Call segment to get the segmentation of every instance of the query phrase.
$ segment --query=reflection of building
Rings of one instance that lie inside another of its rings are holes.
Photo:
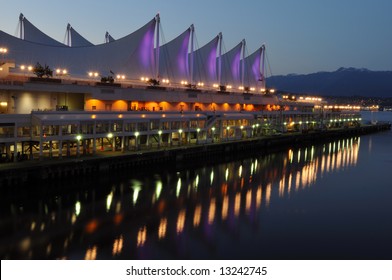
[[[226,53],[221,54],[222,34],[218,35],[203,47],[194,51],[193,40],[195,31],[193,25],[177,37],[164,45],[159,44],[159,14],[138,30],[122,38],[115,40],[107,34],[105,44],[93,45],[68,24],[67,31],[67,43],[63,44],[51,38],[37,28],[21,14],[19,38],[0,31],[0,48],[2,52],[0,74],[0,120],[0,150],[7,161],[29,158],[59,157],[93,153],[108,150],[131,150],[172,145],[194,144],[233,140],[285,132],[300,131],[357,125],[359,120],[358,112],[333,111],[322,106],[323,102],[319,99],[295,101],[280,99],[274,94],[274,89],[266,89],[264,68],[265,46],[261,47],[249,56],[245,55],[245,40]],[[54,79],[32,77],[36,62],[53,67]]]
[[[277,200],[288,196],[293,192],[309,188],[318,180],[332,172],[344,170],[357,164],[360,139],[351,138],[332,142],[319,146],[312,146],[291,150],[287,153],[279,153],[201,168],[172,173],[156,174],[152,181],[150,170],[148,178],[143,175],[125,179],[121,183],[96,185],[91,189],[43,200],[29,206],[37,214],[26,217],[20,205],[11,205],[12,217],[17,220],[27,219],[25,224],[12,223],[13,230],[19,231],[15,241],[0,246],[0,255],[4,256],[4,250],[8,249],[11,258],[83,258],[89,259],[112,258],[149,258],[155,252],[164,252],[164,256],[183,257],[190,252],[180,252],[181,240],[188,239],[199,244],[201,252],[219,245],[213,233],[217,232],[227,240],[237,240],[239,223],[243,226],[263,231],[263,227],[259,227],[261,213]],[[58,236],[52,240],[43,236]]]

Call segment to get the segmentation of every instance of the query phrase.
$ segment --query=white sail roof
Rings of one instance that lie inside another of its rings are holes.
[[[191,77],[189,77],[188,55],[189,41],[191,32],[191,28],[189,28],[177,37],[171,41],[161,46],[160,45],[159,69],[159,73],[162,78],[168,78],[177,82],[179,82],[182,80],[187,80]]]
[[[261,63],[262,47],[258,48],[255,52],[248,56],[244,59],[244,72],[245,70],[244,77],[244,86],[248,86],[255,87],[261,84]]]
[[[70,47],[79,47],[92,46],[94,45],[82,36],[69,24],[67,26],[67,32],[69,44]]]
[[[20,14],[20,21],[22,25],[22,29],[23,31],[22,38],[27,41],[33,42],[45,45],[58,46],[63,46],[65,45],[60,42],[59,42],[47,35],[36,27],[22,14]]]
[[[150,76],[154,73],[152,68],[155,64],[154,55],[154,35],[156,19],[154,18],[140,29],[129,35],[115,41],[109,44],[104,44],[93,46],[82,47],[54,46],[44,45],[19,39],[4,32],[0,31],[0,41],[8,50],[7,57],[14,60],[16,65],[34,65],[38,62],[42,65],[46,64],[52,69],[60,68],[67,69],[69,74],[73,76],[80,76],[85,77],[89,71],[94,71],[98,72],[102,75],[108,75],[111,71],[117,74],[125,75],[130,79],[134,78],[139,79],[141,75],[146,75]]]
[[[219,41],[219,37],[218,35],[208,43],[194,52],[193,57],[193,81],[198,82],[202,82],[210,85],[214,84],[218,82],[216,63],[217,51]]]
[[[242,47],[243,43],[241,41],[239,44],[232,49],[221,56],[221,67],[222,71],[221,78],[222,84],[227,85],[231,85],[237,87],[237,86],[241,85],[240,68],[241,55]]]

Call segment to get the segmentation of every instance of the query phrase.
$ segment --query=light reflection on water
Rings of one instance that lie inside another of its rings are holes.
[[[10,219],[5,219],[4,210],[1,226],[1,258],[44,259],[109,259],[210,258],[277,258],[274,254],[268,255],[269,250],[265,242],[272,235],[264,234],[270,226],[277,222],[271,219],[272,207],[275,203],[282,206],[284,201],[290,201],[296,193],[310,189],[321,179],[335,173],[345,171],[356,166],[359,160],[360,138],[348,138],[320,145],[288,149],[288,151],[192,169],[152,174],[140,174],[103,184],[95,182],[84,190],[71,194],[63,194],[33,199],[12,199],[4,204],[8,206],[7,214]],[[274,248],[280,251],[284,249],[275,244]],[[284,205],[279,211],[285,211]]]

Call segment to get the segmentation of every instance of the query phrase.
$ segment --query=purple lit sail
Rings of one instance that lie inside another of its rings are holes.
[[[183,77],[187,80],[189,76],[188,69],[189,69],[188,64],[188,50],[190,35],[190,30],[189,28],[189,32],[185,32],[183,37],[182,40],[181,48],[180,48],[178,53],[177,54],[177,60],[176,60],[179,73],[181,77]]]
[[[154,37],[155,23],[152,23],[146,31],[142,39],[138,49],[139,56],[138,57],[139,59],[140,65],[143,69],[142,71],[145,73],[152,73],[152,68],[155,63],[154,54]]]
[[[168,78],[173,81],[178,82],[189,79],[188,56],[188,49],[191,29],[189,27],[187,30],[177,37],[171,41],[161,46],[160,47],[160,53],[159,68],[160,76],[164,78]]]
[[[240,63],[242,46],[242,42],[228,52],[223,55],[222,56],[222,83],[226,85],[231,85],[236,87],[240,85],[241,85],[240,76]]]
[[[261,74],[261,70],[260,66],[261,64],[261,60],[262,48],[259,48],[253,53],[245,58],[245,73],[244,80],[245,86],[250,86],[255,87],[259,85],[260,85]]]
[[[206,84],[210,85],[214,84],[218,82],[217,77],[216,57],[219,38],[217,35],[215,38],[205,45],[194,52],[193,81],[198,82],[202,82]]]

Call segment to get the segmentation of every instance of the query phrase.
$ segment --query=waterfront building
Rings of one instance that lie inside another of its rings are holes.
[[[194,49],[195,29],[192,25],[176,38],[162,45],[159,38],[160,22],[159,14],[138,30],[120,39],[115,39],[107,33],[103,44],[93,45],[68,24],[65,44],[54,40],[38,29],[21,14],[19,38],[0,31],[0,149],[3,161],[14,161],[26,159],[58,158],[91,154],[108,151],[125,151],[187,145],[197,145],[294,132],[305,133],[312,130],[321,130],[329,128],[359,125],[360,116],[356,107],[331,107],[319,98],[278,96],[274,90],[266,87],[265,80],[265,49],[264,45],[247,57],[245,39],[223,55],[221,33],[199,49]],[[54,77],[45,78],[36,69],[53,71]]]

